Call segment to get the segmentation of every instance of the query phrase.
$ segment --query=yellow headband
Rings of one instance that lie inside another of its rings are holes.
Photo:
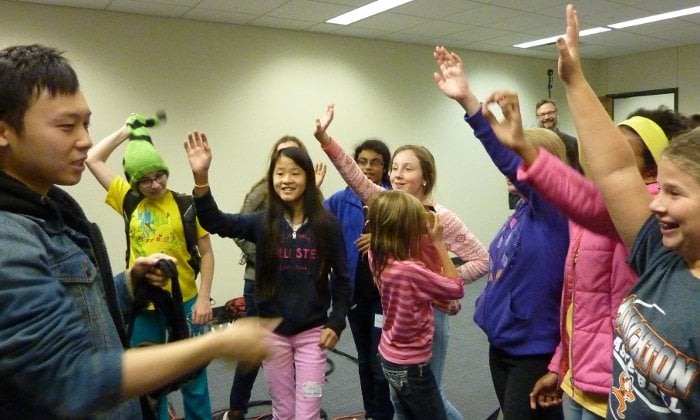
[[[653,121],[647,118],[639,116],[634,116],[624,121],[619,123],[618,126],[627,126],[637,133],[651,153],[657,165],[664,149],[669,146],[669,141],[660,126]]]

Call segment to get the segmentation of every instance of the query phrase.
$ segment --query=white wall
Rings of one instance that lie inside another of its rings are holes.
[[[700,112],[700,67],[700,44],[691,45],[617,57],[606,60],[605,67],[607,74],[607,93],[610,94],[672,88],[677,87],[679,91],[678,106],[678,111],[688,115]]]
[[[410,142],[427,146],[435,154],[439,175],[434,198],[456,212],[486,246],[508,214],[504,182],[463,120],[459,106],[442,96],[434,84],[431,47],[296,32],[0,1],[0,13],[3,17],[0,35],[3,45],[39,42],[63,48],[80,76],[82,87],[93,112],[91,133],[95,142],[117,128],[131,112],[152,113],[162,108],[168,112],[169,123],[150,132],[171,168],[170,188],[179,191],[190,191],[192,180],[181,144],[188,130],[195,128],[207,131],[215,154],[211,180],[220,208],[237,212],[249,187],[263,175],[270,145],[283,134],[297,135],[307,143],[313,159],[328,162],[312,136],[313,121],[330,101],[336,103],[336,119],[329,130],[348,150],[365,137],[379,136],[393,148]],[[547,68],[556,69],[556,61],[484,53],[460,51],[473,88],[481,98],[498,87],[519,91],[525,112],[525,125],[535,126],[534,103],[547,95]],[[121,218],[103,203],[105,192],[88,172],[78,186],[67,188],[84,206],[89,216],[102,227],[115,269],[123,266],[124,235]],[[232,240],[213,238],[217,261],[213,295],[219,304],[242,293],[242,269],[238,264],[240,252]],[[555,75],[553,98],[560,103],[562,130],[574,133],[563,90]],[[327,196],[345,185],[332,168],[322,189]],[[588,63],[587,70],[595,86],[604,79],[597,63]],[[120,169],[123,150],[119,148],[109,163]]]

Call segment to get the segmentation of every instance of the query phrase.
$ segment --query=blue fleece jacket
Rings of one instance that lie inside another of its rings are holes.
[[[490,267],[486,285],[476,304],[474,320],[486,334],[491,345],[512,356],[539,355],[553,353],[560,339],[559,328],[559,309],[563,279],[564,262],[569,242],[567,218],[555,207],[546,201],[528,185],[517,180],[517,170],[523,161],[519,156],[500,142],[480,111],[473,116],[465,118],[497,167],[514,185],[524,198],[519,201],[514,212],[506,221],[490,244]]]

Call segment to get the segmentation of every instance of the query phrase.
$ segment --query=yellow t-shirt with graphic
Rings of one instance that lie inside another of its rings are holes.
[[[197,293],[194,271],[188,263],[190,256],[187,247],[184,229],[178,207],[171,191],[169,191],[162,199],[156,200],[145,198],[139,202],[129,221],[129,233],[130,241],[128,266],[130,267],[137,257],[150,255],[159,252],[169,255],[177,259],[178,278],[183,297],[183,301],[187,301],[195,297]],[[124,178],[117,176],[110,186],[105,202],[123,217],[123,201],[131,187]],[[197,221],[197,238],[208,235],[207,231],[202,228]],[[169,283],[164,289],[171,291],[171,287]]]

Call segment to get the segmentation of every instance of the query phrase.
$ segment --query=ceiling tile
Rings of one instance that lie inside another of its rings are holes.
[[[513,48],[512,44],[563,34],[565,27],[565,5],[572,0],[414,0],[383,13],[346,26],[326,24],[326,20],[365,4],[371,0],[18,0],[26,2],[59,6],[89,8],[148,15],[179,17],[214,22],[260,26],[318,33],[325,33],[427,45],[442,43],[455,47],[530,56],[557,57],[551,46],[526,50]],[[629,53],[700,43],[700,13],[678,19],[649,24],[582,38],[581,55],[585,58],[606,58]],[[576,5],[582,29],[609,24],[673,10],[697,6],[700,0],[577,0]]]

